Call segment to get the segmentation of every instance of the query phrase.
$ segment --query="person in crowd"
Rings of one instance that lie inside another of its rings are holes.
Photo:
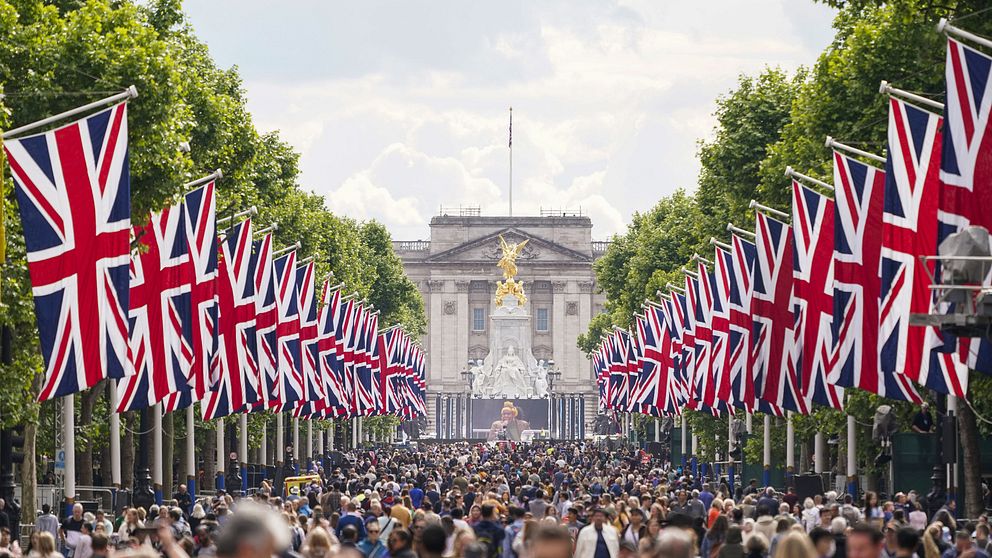
[[[48,531],[39,531],[34,534],[34,540],[31,551],[28,553],[29,558],[59,558],[60,555],[56,552],[55,545],[55,537],[51,535]]]
[[[921,433],[930,433],[933,428],[933,419],[929,409],[929,405],[927,402],[923,402],[920,407],[919,411],[914,416],[911,427],[914,432]]]
[[[954,535],[954,545],[943,552],[942,558],[989,558],[989,554],[980,548],[972,541],[971,534],[968,530],[957,530]]]
[[[592,514],[592,522],[580,530],[576,543],[575,558],[617,558],[619,553],[619,538],[616,530],[613,526],[608,524],[606,511],[602,508],[596,508]]]
[[[42,504],[42,514],[37,518],[34,530],[34,532],[46,532],[52,535],[53,540],[58,540],[60,525],[57,517],[52,513],[50,504]]]

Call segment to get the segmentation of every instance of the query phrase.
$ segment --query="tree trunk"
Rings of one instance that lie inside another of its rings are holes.
[[[36,504],[37,482],[37,460],[36,443],[38,428],[38,421],[28,420],[24,426],[24,441],[23,445],[24,459],[20,468],[21,478],[21,524],[30,524],[35,517],[35,511],[41,508]]]
[[[981,473],[981,459],[977,421],[974,413],[966,401],[959,400],[957,412],[959,437],[964,474],[963,482],[965,511],[964,517],[976,518],[984,511]],[[959,492],[963,487],[957,487]]]
[[[84,434],[75,438],[83,443],[77,446],[76,458],[78,482],[80,486],[93,486],[93,459],[94,435],[92,430],[94,408],[98,397],[104,392],[103,385],[99,384],[81,394],[80,412],[77,431]]]
[[[165,499],[172,498],[173,490],[174,456],[175,428],[174,421],[175,413],[170,412],[164,414],[163,419],[162,465],[163,479],[162,491]]]
[[[191,473],[187,470],[187,466],[186,437],[189,435],[185,418],[185,410],[180,413],[177,428],[175,422],[173,430],[174,433],[173,438],[174,442],[181,433],[185,435],[179,440],[175,448],[177,468],[176,475],[179,484],[184,484]]]
[[[135,442],[134,429],[136,428],[135,411],[129,411],[121,415],[121,424],[124,431],[123,438],[121,445],[121,461],[122,487],[132,491],[134,487],[135,470],[135,451],[134,446]]]
[[[216,446],[216,430],[202,429],[201,432],[203,449],[201,455],[203,459],[203,469],[204,473],[197,490],[212,490],[215,488],[216,466],[215,460]]]

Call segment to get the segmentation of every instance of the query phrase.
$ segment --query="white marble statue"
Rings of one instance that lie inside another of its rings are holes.
[[[493,382],[494,394],[510,394],[520,396],[527,395],[530,390],[531,384],[528,378],[527,369],[524,363],[516,353],[513,345],[508,345],[505,354],[493,368]]]

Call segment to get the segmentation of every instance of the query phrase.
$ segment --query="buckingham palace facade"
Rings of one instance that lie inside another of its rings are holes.
[[[527,242],[516,261],[528,300],[524,308],[531,320],[529,346],[536,360],[554,364],[550,395],[541,401],[521,401],[517,406],[547,405],[547,420],[537,416],[545,411],[532,410],[528,419],[550,437],[576,438],[589,433],[596,410],[598,394],[590,361],[576,345],[578,335],[586,331],[591,318],[603,310],[605,295],[598,293],[592,263],[604,253],[608,243],[592,241],[592,222],[587,216],[563,214],[515,217],[486,216],[464,211],[457,215],[438,215],[430,221],[430,240],[394,241],[394,249],[401,258],[407,275],[418,287],[425,302],[429,330],[421,342],[428,354],[428,430],[440,438],[473,438],[473,425],[493,417],[478,417],[482,406],[498,403],[475,400],[470,394],[470,365],[486,358],[490,349],[490,317],[496,309],[494,296],[501,273],[496,264],[500,257],[500,235],[508,242]]]

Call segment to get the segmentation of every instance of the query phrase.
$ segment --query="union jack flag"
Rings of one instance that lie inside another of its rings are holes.
[[[243,411],[259,402],[255,326],[254,277],[251,258],[252,225],[249,219],[230,227],[224,241],[220,243],[220,255],[218,265],[218,350],[215,356],[220,379],[208,394],[201,410],[205,421]]]
[[[262,402],[266,407],[280,407],[279,354],[277,347],[277,330],[278,312],[276,300],[275,278],[273,272],[273,234],[266,234],[260,239],[253,242],[255,304],[256,308],[256,336],[259,372],[261,380]]]
[[[135,227],[134,235],[141,246],[131,260],[130,303],[131,358],[127,375],[120,383],[118,413],[154,405],[168,395],[187,389],[187,378],[194,356],[190,340],[185,334],[189,331],[191,312],[189,295],[192,278],[192,269],[188,254],[183,210],[181,206],[173,206],[152,215],[144,227]]]
[[[4,145],[15,186],[22,223],[45,371],[39,401],[72,394],[90,388],[106,377],[123,378],[128,365],[128,346],[130,195],[126,107],[123,103],[46,133],[6,141]]]
[[[931,276],[936,270],[933,262],[922,263],[918,257],[937,254],[938,226],[938,210],[940,193],[941,117],[895,98],[890,98],[886,171],[881,278],[880,349],[880,365],[883,374],[902,373],[914,381],[935,390],[963,397],[966,390],[967,368],[953,349],[956,345],[953,341],[946,343],[938,327],[909,326],[910,313],[930,313],[934,298],[930,290]]]
[[[732,235],[732,265],[728,267],[729,277],[728,299],[730,310],[730,343],[726,368],[729,370],[734,405],[752,413],[758,400],[754,388],[754,380],[749,364],[751,349],[751,335],[752,321],[750,312],[753,272],[757,255],[755,245],[737,235]]]
[[[610,379],[607,350],[607,339],[602,339],[599,348],[593,354],[593,363],[595,375],[599,393],[599,405],[598,410],[602,411],[608,408],[610,404],[609,393],[609,377]]]
[[[340,370],[336,353],[337,335],[337,326],[341,309],[341,293],[339,289],[332,288],[329,282],[325,282],[322,291],[322,299],[323,303],[319,311],[318,322],[318,343],[319,361],[325,396],[325,408],[330,416],[344,416],[347,412],[348,397]]]
[[[304,394],[303,398],[311,412],[321,411],[324,406],[326,396],[323,390],[323,382],[319,375],[318,356],[318,339],[317,330],[318,326],[315,285],[315,267],[312,261],[296,269],[296,279],[299,290],[299,309],[300,325],[299,332],[302,357],[302,365]]]
[[[626,330],[615,328],[610,340],[609,351],[610,385],[608,390],[609,400],[609,408],[619,411],[628,411],[629,377],[627,366],[627,347]]]
[[[679,372],[679,381],[686,397],[685,406],[689,409],[697,409],[699,402],[697,397],[694,383],[697,366],[697,346],[695,338],[696,330],[695,312],[696,308],[695,299],[692,294],[694,289],[686,288],[684,293],[674,293],[675,309],[679,316],[678,321],[681,328],[681,338],[682,348]],[[688,276],[685,283],[690,286]]]
[[[212,181],[184,195],[183,208],[188,252],[193,271],[190,293],[193,362],[188,377],[188,389],[170,394],[163,400],[163,412],[172,412],[182,409],[197,401],[202,400],[218,379],[214,369],[217,346],[217,249],[215,202],[215,185]]]
[[[786,408],[803,414],[808,412],[805,402],[799,389],[798,377],[789,365],[791,361],[788,357],[788,344],[793,335],[794,320],[790,306],[792,294],[792,244],[789,226],[758,211],[756,218],[756,257],[753,278],[753,287],[751,304],[753,349],[751,359],[756,391],[759,395],[758,407],[763,411],[781,415]]]
[[[828,381],[841,387],[855,387],[893,399],[920,402],[920,395],[904,374],[886,374],[881,371],[878,346],[880,320],[882,228],[885,178],[883,171],[835,151],[834,156],[834,183],[836,190],[835,217],[833,334],[835,342],[835,352]]]
[[[362,383],[362,389],[367,389],[372,397],[372,404],[365,412],[367,416],[381,414],[384,403],[380,398],[381,392],[378,383],[380,376],[379,364],[378,321],[379,311],[370,314],[363,339],[363,364],[359,378]]]
[[[365,375],[367,338],[368,334],[367,327],[371,316],[369,311],[364,308],[364,304],[359,303],[355,305],[354,320],[351,325],[351,333],[349,345],[352,349],[351,358],[350,374],[354,393],[353,397],[352,410],[355,416],[367,416],[374,407],[375,401],[370,379],[366,380]]]
[[[706,296],[702,291],[704,282],[685,274],[684,279],[687,310],[687,324],[691,324],[691,333],[693,353],[691,372],[687,376],[690,396],[689,407],[693,409],[705,410],[704,397],[705,384],[709,359],[709,349],[711,337],[711,332],[705,320],[703,308],[705,304],[702,299]]]
[[[339,334],[336,338],[336,356],[348,399],[347,403],[349,416],[355,416],[355,394],[353,368],[354,363],[353,334],[356,317],[357,303],[351,298],[345,305],[340,315],[337,330]]]
[[[299,292],[296,271],[296,254],[295,249],[275,259],[273,263],[274,279],[278,290],[276,301],[278,316],[276,334],[276,344],[279,355],[278,359],[280,386],[280,402],[284,409],[295,407],[299,402],[304,400],[303,360],[300,339]]]
[[[686,372],[687,368],[687,362],[691,359],[694,352],[694,345],[687,345],[685,338],[687,309],[685,296],[677,292],[673,292],[663,299],[666,315],[666,321],[669,325],[669,333],[672,339],[672,384],[676,387],[675,396],[680,415],[682,409],[688,407],[691,395],[689,380]]]
[[[378,381],[380,393],[381,409],[384,414],[399,414],[402,408],[402,401],[398,384],[403,374],[401,366],[402,357],[401,352],[406,339],[405,332],[397,328],[391,328],[379,334],[378,338],[379,368]]]
[[[942,184],[939,203],[939,240],[967,226],[973,225],[992,230],[992,217],[988,209],[992,204],[992,80],[992,57],[953,39],[948,39],[946,70],[946,97],[940,178]],[[960,338],[957,345],[968,368],[992,374],[992,344],[987,340]],[[956,375],[961,385],[953,386],[954,377],[947,377],[953,383],[947,388],[961,394],[967,391],[967,376],[963,372]],[[949,345],[954,341],[946,336]]]
[[[735,395],[732,389],[731,362],[733,358],[731,351],[734,347],[730,298],[732,286],[733,268],[733,257],[730,251],[718,246],[715,249],[713,281],[713,310],[711,320],[713,335],[713,373],[714,399],[712,405],[733,413]],[[700,271],[704,269],[700,264]]]
[[[795,328],[791,364],[799,373],[803,395],[808,401],[838,409],[843,409],[843,390],[827,381],[834,348],[832,333],[833,309],[833,276],[834,204],[833,200],[793,180],[792,228],[793,246],[793,293],[792,304],[795,320]]]

